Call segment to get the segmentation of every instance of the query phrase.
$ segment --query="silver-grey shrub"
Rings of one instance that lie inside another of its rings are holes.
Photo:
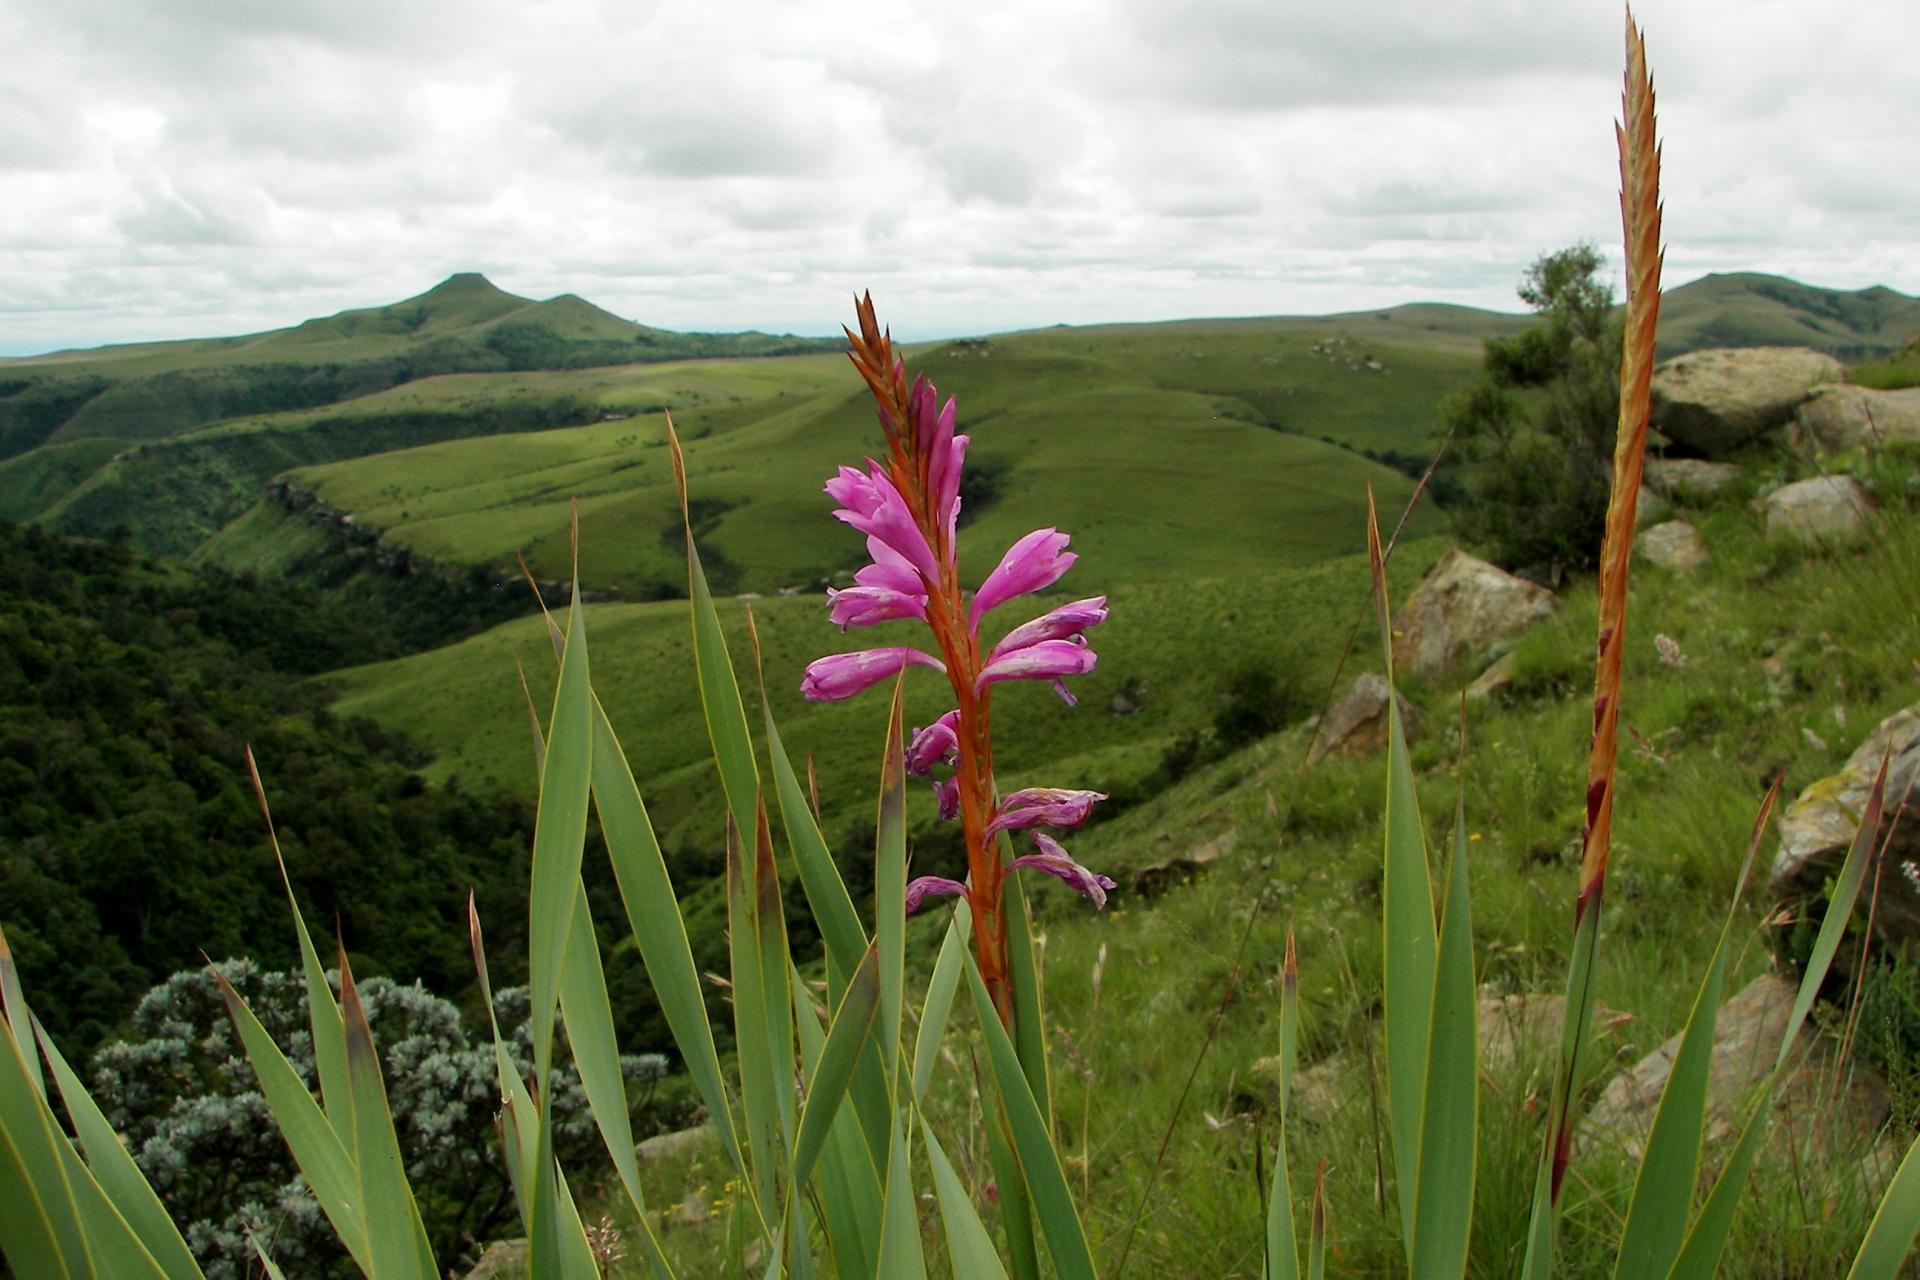
[[[133,1014],[130,1038],[103,1046],[92,1060],[92,1092],[180,1226],[210,1280],[240,1280],[251,1273],[247,1231],[266,1241],[289,1276],[353,1275],[353,1270],[288,1154],[241,1049],[210,969],[178,972],[145,995]],[[455,1265],[516,1213],[494,1135],[499,1090],[490,1037],[471,1033],[455,1005],[421,988],[376,977],[358,985],[382,1054],[395,1125],[441,1267]],[[299,973],[265,970],[242,958],[213,966],[239,990],[310,1088],[317,1088],[304,987]],[[576,1160],[589,1160],[600,1142],[575,1074],[557,1069],[551,1075],[556,1146]],[[525,987],[499,990],[494,1009],[522,1075],[531,1070]],[[630,1094],[642,1106],[668,1064],[660,1054],[623,1057]]]

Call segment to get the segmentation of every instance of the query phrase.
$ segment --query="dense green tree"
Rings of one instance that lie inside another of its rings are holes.
[[[1621,331],[1610,287],[1599,277],[1604,261],[1592,245],[1582,244],[1541,256],[1531,265],[1518,293],[1539,318],[1513,337],[1489,341],[1477,381],[1447,403],[1445,422],[1468,465],[1471,500],[1454,509],[1460,533],[1505,566],[1551,580],[1596,564],[1604,528],[1617,417]]]

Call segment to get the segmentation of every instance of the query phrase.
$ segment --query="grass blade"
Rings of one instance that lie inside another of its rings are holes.
[[[552,711],[536,816],[530,892],[529,957],[530,1013],[536,1081],[545,1082],[552,1063],[552,1042],[561,978],[578,889],[590,791],[593,730],[592,699],[585,628],[578,590],[576,513],[576,569],[566,631],[566,645]],[[538,1101],[545,1116],[547,1101],[544,1091]]]
[[[921,1128],[933,1177],[953,1275],[971,1280],[1006,1280],[1006,1272],[972,1200],[923,1114]]]
[[[482,931],[473,895],[469,894],[469,931],[470,945],[494,1047],[496,1071],[502,1104],[498,1126],[508,1173],[523,1226],[531,1228],[533,1218],[531,1198],[534,1184],[533,1162],[537,1157],[537,1144],[531,1119],[536,1116],[533,1102],[501,1036],[484,951]]]
[[[26,1062],[32,1050],[30,1016],[15,981],[15,992],[8,1000],[7,1034],[0,1038],[0,1198],[0,1247],[19,1276],[80,1280],[93,1274],[74,1198],[57,1145],[63,1138]]]
[[[878,1275],[889,1280],[911,1280],[915,1277],[925,1278],[925,1262],[918,1225],[918,1204],[911,1181],[909,1130],[903,1116],[897,1116],[891,1137],[879,1261]]]
[[[175,1224],[119,1137],[37,1019],[32,1023],[65,1109],[72,1122],[95,1181],[167,1280],[203,1280],[201,1271]]]
[[[1041,1116],[1052,1126],[1051,1083],[1045,1028],[1043,982],[1033,938],[1031,914],[1022,876],[1009,875],[1003,883],[1003,919],[1007,941],[1009,976],[1013,999],[1013,1039],[1025,1078]],[[1013,857],[1006,833],[1002,833],[1002,865],[1010,865]]]
[[[1419,1149],[1420,1164],[1412,1270],[1413,1277],[1459,1277],[1465,1272],[1472,1225],[1477,1142],[1477,992],[1474,978],[1466,830],[1464,816],[1464,695],[1462,703],[1462,793],[1456,810],[1455,839],[1439,937]]]
[[[576,894],[575,917],[562,974],[560,996],[568,1041],[589,1107],[633,1209],[648,1263],[657,1276],[673,1276],[648,1218],[639,1173],[609,999],[583,883]]]
[[[303,978],[309,1006],[309,1018],[316,1068],[324,1109],[344,1147],[352,1142],[351,1092],[347,1080],[344,1025],[333,992],[303,919],[277,839],[277,832],[250,744],[244,752],[249,776],[281,877],[295,925],[301,953]]]
[[[1857,902],[1876,843],[1884,807],[1886,764],[1884,760],[1862,811],[1861,820],[1833,889],[1826,914],[1812,950],[1772,1070],[1760,1090],[1735,1149],[1723,1167],[1669,1275],[1676,1280],[1706,1280],[1716,1272],[1731,1227],[1735,1209],[1759,1147],[1759,1139],[1770,1125],[1773,1092],[1786,1069],[1807,1013],[1824,980]]]
[[[1673,1062],[1640,1165],[1616,1263],[1615,1280],[1666,1274],[1684,1246],[1704,1134],[1712,1052],[1731,936],[1740,904],[1782,784],[1778,776],[1757,812],[1728,912],[1684,1032],[1681,1047]]]
[[[832,1126],[837,1118],[857,1061],[871,1035],[880,1001],[877,948],[869,946],[833,1019],[820,1053],[818,1063],[809,1073],[805,1105],[794,1150],[794,1166],[790,1185],[797,1191],[806,1185]]]
[[[754,616],[749,608],[747,616],[763,710],[763,723],[777,802],[795,865],[826,949],[835,984],[844,983],[856,969],[867,946],[867,935],[838,869],[825,842],[778,731],[766,693]],[[836,986],[833,993],[837,1000],[840,994]]]
[[[891,1077],[897,1070],[901,1044],[904,992],[905,897],[906,874],[905,769],[903,715],[904,673],[895,681],[884,750],[876,828],[875,895],[875,937],[879,957],[881,1050]]]
[[[761,789],[743,704],[719,619],[695,546],[688,510],[688,498],[684,456],[668,416],[667,435],[681,509],[686,548],[694,650],[699,693],[717,767],[733,821],[742,832],[753,829],[755,803]]]
[[[874,1275],[879,1241],[879,1208],[883,1198],[879,1175],[861,1133],[858,1119],[841,1107],[827,1126],[824,1151],[818,1156],[820,1188],[817,1200],[838,1276]],[[796,968],[789,971],[795,1001],[803,1070],[811,1080],[817,1075],[828,1035],[821,1010],[814,1005]],[[802,1111],[799,1144],[808,1143],[807,1111]],[[877,958],[872,987],[877,1010]],[[804,1178],[795,1178],[793,1186],[804,1194]],[[810,1111],[815,1091],[809,1089],[807,1106]]]
[[[1311,1213],[1307,1276],[1309,1280],[1324,1280],[1327,1232],[1326,1227],[1325,1188],[1326,1166],[1323,1159],[1318,1169],[1311,1209]]]
[[[1299,1273],[1298,1250],[1293,1215],[1287,1146],[1287,1113],[1297,1048],[1298,994],[1298,968],[1294,932],[1288,927],[1282,971],[1279,1068],[1278,1137],[1266,1215],[1264,1274],[1271,1280],[1296,1280]]]
[[[1383,552],[1370,488],[1368,495],[1368,541],[1370,562],[1390,696],[1383,866],[1383,922],[1384,1024],[1392,1150],[1405,1246],[1411,1265],[1420,1182],[1420,1144],[1435,985],[1437,941],[1433,896],[1424,831],[1394,685],[1390,620]]]
[[[777,1204],[775,1169],[787,1161],[776,1160],[777,1092],[785,1084],[775,1079],[771,1069],[772,1055],[757,944],[759,931],[756,900],[740,832],[729,818],[726,832],[725,873],[731,989],[744,1118],[752,1167],[751,1188],[764,1212]]]
[[[969,954],[965,970],[988,1051],[988,1061],[1024,1183],[1060,1280],[1092,1280],[1094,1271],[1089,1248],[1049,1128],[1035,1100],[1010,1037],[1002,1026],[978,969]]]
[[[436,1280],[438,1273],[411,1190],[407,1181],[371,1031],[343,951],[340,960],[343,1017],[345,1022],[349,1085],[353,1092],[354,1142],[353,1155],[358,1175],[359,1203],[363,1206],[369,1271],[380,1280]]]
[[[1920,1140],[1910,1145],[1876,1212],[1848,1274],[1848,1280],[1897,1280],[1920,1232]]]
[[[923,1102],[938,1055],[961,975],[962,958],[968,947],[971,933],[971,912],[964,910],[955,910],[939,951],[921,1010],[911,1074],[911,1094],[916,1105]]]
[[[351,1147],[343,1140],[273,1040],[232,985],[215,969],[214,976],[278,1130],[339,1239],[362,1271],[370,1272],[374,1261],[368,1247],[358,1176]]]
[[[749,1177],[683,920],[665,862],[631,769],[598,698],[593,703],[592,792],[596,811],[633,936],[676,1045],[732,1165],[744,1182]]]

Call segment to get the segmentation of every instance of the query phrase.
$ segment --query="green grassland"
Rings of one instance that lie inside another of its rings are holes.
[[[1073,682],[1081,704],[1069,711],[1042,685],[1006,685],[995,696],[996,766],[1007,785],[1058,785],[1121,791],[1154,769],[1163,751],[1182,735],[1206,727],[1220,708],[1221,674],[1260,667],[1285,670],[1304,698],[1317,698],[1366,595],[1363,558],[1346,556],[1305,569],[1221,579],[1118,581],[1096,557],[1085,558],[1057,588],[1054,601],[1107,593],[1112,619],[1092,636],[1101,661],[1093,674]],[[437,781],[457,775],[469,789],[525,791],[532,783],[532,753],[515,663],[525,670],[542,714],[551,697],[553,669],[543,622],[533,618],[509,623],[446,649],[326,675],[338,715],[373,717],[436,754],[426,773]],[[589,605],[595,679],[668,845],[711,845],[720,838],[710,751],[699,709],[687,694],[692,645],[684,601]],[[798,696],[799,674],[815,656],[844,649],[916,641],[905,622],[842,637],[826,620],[823,598],[812,595],[720,602],[736,664],[748,671],[747,607],[757,623],[772,706],[795,760],[811,755],[821,782],[829,830],[859,819],[869,807],[866,784],[877,768],[872,739],[886,712],[882,694],[831,704],[809,704]],[[916,724],[927,723],[951,704],[938,675],[918,672],[909,682],[909,710]],[[1395,562],[1396,578],[1408,584],[1441,550],[1438,539],[1407,543]],[[1004,631],[1051,601],[1011,603],[987,625]]]
[[[1348,338],[1354,357],[1320,355],[1322,321],[1045,331],[939,346],[918,354],[945,392],[959,395],[962,427],[974,437],[969,470],[992,481],[966,503],[978,575],[1038,510],[1073,533],[1082,552],[1139,579],[1194,573],[1215,577],[1310,562],[1360,549],[1359,502],[1369,481],[1391,505],[1411,492],[1408,479],[1354,452],[1378,446],[1425,458],[1433,404],[1470,374],[1474,357],[1462,349],[1389,346]],[[467,440],[291,472],[290,482],[402,546],[438,561],[509,561],[517,548],[543,578],[566,576],[568,504],[579,499],[586,585],[640,598],[678,583],[677,504],[658,419],[491,440]],[[855,461],[875,445],[870,407],[849,373],[832,361],[786,360],[755,365],[686,366],[688,376],[768,378],[675,406],[714,580],[722,589],[765,591],[807,586],[858,563],[860,545],[827,520],[819,486],[838,464]],[[605,403],[640,395],[610,379],[584,391]],[[786,369],[795,371],[777,399],[770,393]],[[1168,495],[1205,495],[1204,508]],[[1438,528],[1424,515],[1417,531]]]
[[[1847,358],[1886,354],[1920,335],[1920,300],[1879,286],[1850,292],[1820,288],[1784,278],[1754,273],[1713,274],[1663,295],[1660,319],[1659,354],[1664,357],[1703,347],[1808,346]]]

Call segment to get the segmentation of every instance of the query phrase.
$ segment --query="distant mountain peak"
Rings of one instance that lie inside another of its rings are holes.
[[[418,296],[417,300],[445,298],[451,296],[469,296],[481,294],[508,297],[514,297],[492,283],[483,273],[476,271],[464,271],[452,274],[429,290]]]

